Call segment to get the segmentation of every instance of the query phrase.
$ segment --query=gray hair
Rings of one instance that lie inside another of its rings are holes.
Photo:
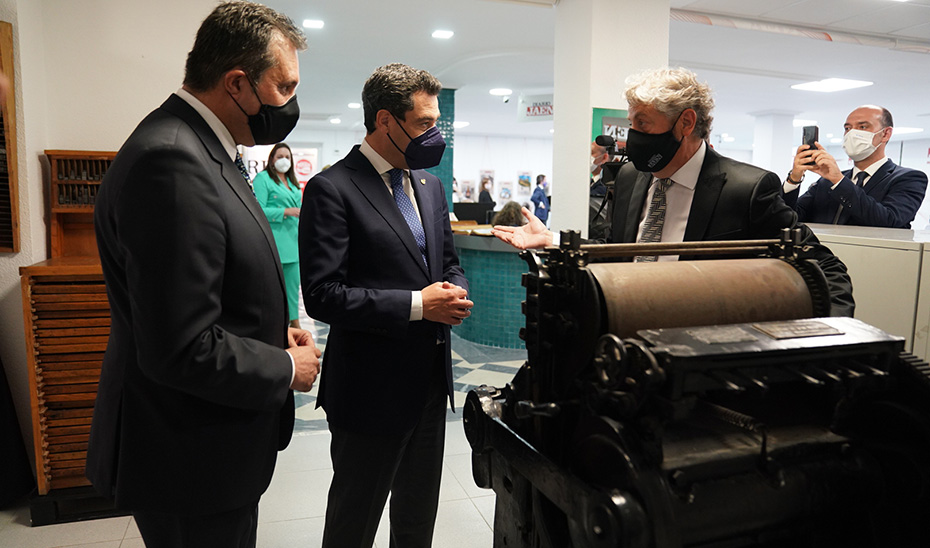
[[[711,115],[714,105],[711,89],[706,83],[699,82],[695,73],[685,68],[662,68],[642,72],[627,78],[625,96],[629,107],[650,105],[671,121],[687,109],[693,109],[697,115],[695,133],[704,140],[709,136],[713,119]]]
[[[284,39],[300,51],[307,48],[306,36],[288,17],[260,4],[241,1],[222,3],[203,21],[197,33],[194,45],[188,55],[185,69],[184,84],[194,91],[202,92],[213,88],[228,71],[238,68],[242,69],[253,83],[257,83],[265,71],[276,65],[276,57],[269,47],[275,39]]]
[[[381,110],[386,110],[399,119],[405,121],[406,113],[414,108],[412,96],[417,92],[422,91],[432,96],[437,96],[441,92],[442,86],[438,79],[425,70],[419,70],[400,63],[393,63],[377,68],[365,83],[362,92],[365,126],[369,135],[376,130],[376,115]]]

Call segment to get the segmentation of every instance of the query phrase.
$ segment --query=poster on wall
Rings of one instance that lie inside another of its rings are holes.
[[[475,185],[474,181],[468,180],[458,182],[459,188],[459,202],[476,202],[476,196]]]
[[[510,181],[503,181],[499,183],[499,193],[500,203],[502,204],[512,200],[513,194],[513,183]]]
[[[518,172],[518,182],[515,199],[519,197],[522,198],[530,195],[532,187],[532,176],[531,172],[524,172]]]
[[[494,179],[495,170],[480,170],[479,175],[479,180],[480,182],[478,188],[479,195],[477,201],[481,202],[481,192],[488,191],[488,197],[491,201],[495,201],[493,197],[496,195],[496,189]]]

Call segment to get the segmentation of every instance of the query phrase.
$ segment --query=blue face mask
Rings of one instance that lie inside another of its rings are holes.
[[[397,149],[404,155],[408,168],[413,169],[422,169],[434,167],[440,163],[446,145],[439,129],[435,126],[415,138],[411,138],[399,121],[395,116],[395,120],[407,137],[411,139],[405,150],[401,150],[388,132],[388,137]]]

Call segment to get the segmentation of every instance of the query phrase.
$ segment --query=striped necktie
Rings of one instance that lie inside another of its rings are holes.
[[[637,243],[656,243],[661,241],[662,232],[664,224],[664,219],[667,207],[666,200],[666,192],[673,182],[671,179],[658,179],[658,181],[651,200],[643,227],[642,233]],[[658,256],[636,256],[634,262],[653,262],[657,261]]]
[[[424,264],[428,267],[428,262],[426,256],[426,239],[423,227],[420,219],[415,211],[411,201],[404,191],[403,184],[403,170],[396,168],[392,168],[389,172],[391,187],[395,203],[403,216],[414,237],[422,257]]]
[[[239,171],[242,175],[245,180],[248,184],[254,196],[254,190],[249,173],[242,159],[241,155],[237,151],[235,158],[235,163]]]

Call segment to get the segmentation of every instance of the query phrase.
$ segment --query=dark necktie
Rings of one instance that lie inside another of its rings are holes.
[[[864,187],[864,182],[867,177],[868,177],[868,173],[864,171],[860,171],[856,176],[856,182],[855,184],[860,187]]]
[[[864,180],[868,177],[868,173],[864,171],[860,171],[860,172],[856,174],[854,184],[860,187],[864,187]],[[839,219],[842,211],[844,207],[842,204],[839,204],[832,224],[838,224]]]
[[[403,216],[414,237],[421,254],[424,264],[428,267],[428,262],[426,258],[426,239],[422,224],[413,206],[411,201],[404,191],[403,186],[403,170],[396,168],[392,168],[389,172],[391,187],[395,203]]]
[[[648,209],[641,236],[638,243],[656,243],[661,241],[662,232],[664,224],[664,219],[667,207],[666,202],[666,192],[673,182],[671,179],[659,179],[655,189]],[[653,262],[657,261],[658,256],[636,256],[634,262]]]
[[[247,169],[242,159],[241,155],[237,151],[235,158],[235,163],[240,172],[245,180],[248,184],[254,196],[254,189]]]

